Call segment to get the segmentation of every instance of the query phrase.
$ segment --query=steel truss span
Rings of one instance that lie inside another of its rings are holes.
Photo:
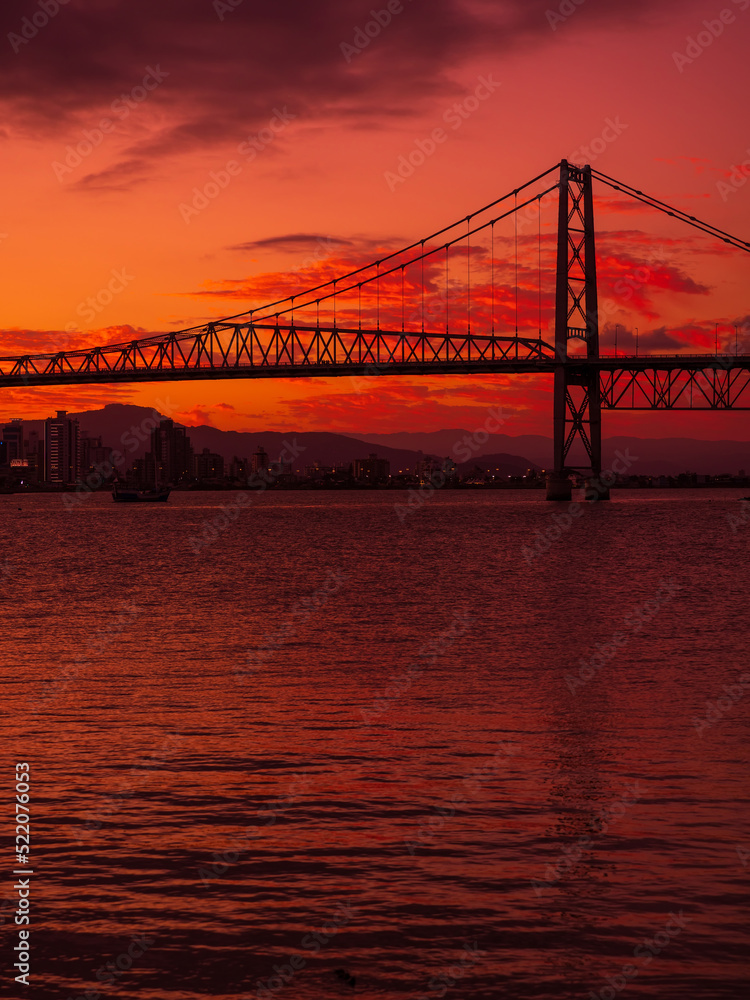
[[[601,407],[606,409],[653,410],[750,410],[750,356],[714,356],[699,365],[695,359],[671,358],[660,366],[650,358],[647,365],[622,366],[616,370],[602,372],[600,378]]]
[[[262,325],[226,326],[211,324],[204,331],[176,334],[83,351],[0,359],[0,386],[52,385],[119,382],[316,376],[375,375],[419,373],[506,372],[552,371],[554,348],[539,339],[461,334],[429,334],[314,327]]]
[[[491,373],[552,375],[561,368],[552,345],[538,339],[460,334],[429,334],[263,325],[232,326],[216,324],[200,332],[180,333],[88,350],[0,359],[0,384],[7,387],[106,383],[265,378],[324,377]],[[600,403],[603,409],[750,409],[750,355],[705,355],[596,358],[569,356],[564,364],[569,384],[587,387],[592,375],[598,378]],[[577,434],[583,429],[585,412],[569,401]]]

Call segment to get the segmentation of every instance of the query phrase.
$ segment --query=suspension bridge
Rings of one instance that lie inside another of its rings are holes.
[[[750,409],[750,353],[687,354],[637,356],[600,353],[593,180],[741,251],[750,252],[750,244],[588,166],[575,166],[564,160],[503,197],[418,242],[313,287],[292,293],[277,301],[197,327],[122,343],[53,353],[0,358],[0,388],[181,380],[362,376],[532,374],[553,376],[554,468],[548,480],[548,499],[570,500],[573,472],[596,481],[599,496],[609,496],[602,488],[601,429],[602,410],[705,410]],[[542,206],[552,198],[558,204],[554,276],[546,288],[543,273]],[[533,239],[522,231],[536,219],[536,281],[531,281]],[[502,223],[513,228],[510,236],[499,235]],[[553,328],[553,337],[543,337],[543,328]]]

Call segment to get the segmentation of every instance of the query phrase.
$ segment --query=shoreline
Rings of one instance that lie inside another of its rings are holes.
[[[301,484],[280,484],[270,485],[261,490],[243,485],[223,486],[215,485],[195,487],[172,487],[170,492],[184,494],[256,492],[368,492],[407,493],[431,487],[431,483],[373,486],[363,484],[345,485],[327,484],[321,485],[305,483]],[[614,483],[610,489],[619,491],[642,490],[725,490],[750,489],[750,479],[738,482],[702,483]],[[531,492],[543,490],[547,487],[543,481],[535,484],[502,483],[441,485],[440,491],[462,492],[467,491],[518,491]],[[25,488],[18,490],[0,490],[0,496],[49,495],[68,495],[111,494],[111,486],[94,490],[72,486],[57,488]],[[585,487],[573,485],[574,490]]]

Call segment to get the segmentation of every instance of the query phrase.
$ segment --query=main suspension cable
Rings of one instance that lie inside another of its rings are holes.
[[[559,169],[559,162],[552,167],[523,184],[516,189],[493,201],[472,213],[472,217],[487,212],[492,208],[511,198],[517,199],[517,194]],[[381,265],[415,249],[420,246],[431,241],[455,228],[463,222],[466,217],[462,218],[424,238],[383,257],[377,264]],[[290,296],[286,296],[280,300],[212,321],[219,324],[224,323],[259,312],[264,313],[290,300]],[[369,264],[342,275],[336,277],[337,282],[344,282],[361,274],[371,269],[375,265]],[[295,294],[297,298],[303,295],[311,295],[332,285],[330,280],[322,284]],[[181,333],[189,333],[203,328],[203,325],[177,331]],[[480,227],[471,231],[472,235],[486,227]],[[390,269],[382,273],[379,277],[392,273]],[[517,205],[518,210],[530,203],[525,201],[524,205]],[[545,194],[555,189],[558,185],[553,185]],[[320,296],[321,302],[331,296]],[[365,284],[376,278],[366,279]],[[449,245],[459,241],[453,239]],[[281,314],[289,310],[279,310]]]
[[[656,198],[616,180],[592,168],[592,175],[609,187],[622,193],[626,194],[663,213],[684,222],[689,225],[739,249],[750,252],[750,243],[732,235],[716,227],[667,204]]]

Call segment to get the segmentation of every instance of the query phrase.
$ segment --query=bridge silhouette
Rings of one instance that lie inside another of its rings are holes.
[[[717,353],[700,355],[605,355],[600,352],[593,181],[636,200],[738,250],[750,252],[750,244],[587,166],[575,166],[564,160],[508,194],[422,240],[312,288],[294,292],[278,301],[196,327],[123,343],[52,353],[0,358],[0,387],[16,387],[210,379],[485,374],[544,374],[554,376],[554,467],[548,479],[548,499],[570,500],[572,472],[596,481],[598,496],[609,496],[601,480],[601,410],[707,410],[750,409],[750,354]],[[558,203],[553,311],[549,306],[542,276],[542,206],[551,195]],[[537,288],[532,287],[529,249],[534,240],[521,232],[537,216]],[[547,312],[555,333],[552,342],[542,337],[543,317]],[[513,237],[500,236],[496,227],[506,220],[513,223]],[[573,465],[573,448],[584,461]]]

